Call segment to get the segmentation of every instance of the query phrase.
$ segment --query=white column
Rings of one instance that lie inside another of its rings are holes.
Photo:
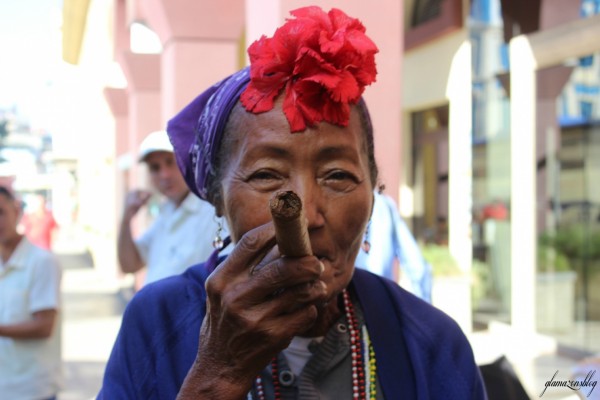
[[[511,321],[514,328],[525,333],[535,331],[535,276],[536,254],[536,166],[535,155],[536,133],[536,62],[528,38],[524,36],[517,36],[510,41],[509,50],[511,65],[511,80],[510,84],[511,98],[510,106],[511,114],[511,229]]]
[[[472,240],[471,236],[472,204],[472,144],[471,140],[472,128],[472,87],[471,68],[471,46],[468,40],[459,47],[452,60],[446,94],[450,104],[449,113],[449,172],[448,204],[449,248],[451,253],[466,276],[470,276],[472,260]],[[453,315],[464,331],[469,333],[472,329],[471,302],[471,291],[467,290],[462,293],[455,293],[460,296],[462,309],[459,316]],[[468,284],[466,289],[471,288]]]
[[[472,103],[471,74],[465,71],[471,71],[471,47],[469,41],[465,41],[459,48],[452,61],[446,93],[450,105],[449,112],[449,206],[449,247],[452,254],[457,260],[461,268],[467,273],[470,269],[472,254],[472,241],[470,236],[472,191],[472,145],[471,141],[472,127]]]

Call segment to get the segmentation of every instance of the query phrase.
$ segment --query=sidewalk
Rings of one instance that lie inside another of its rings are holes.
[[[559,354],[556,342],[552,338],[538,334],[530,335],[519,334],[503,323],[491,323],[488,330],[470,334],[469,339],[473,348],[477,365],[490,363],[502,355],[507,357],[528,394],[530,398],[535,399],[539,398],[550,400],[576,400],[580,399],[574,391],[565,387],[548,387],[544,393],[545,383],[551,380],[554,374],[558,371],[555,380],[564,380],[569,379],[577,360]]]
[[[93,269],[91,257],[81,249],[73,248],[68,249],[62,248],[55,250],[63,269],[62,292],[63,297],[62,332],[62,351],[64,363],[64,382],[63,391],[58,395],[58,400],[86,400],[95,398],[101,386],[104,369],[120,325],[125,303],[114,282],[109,282]]]

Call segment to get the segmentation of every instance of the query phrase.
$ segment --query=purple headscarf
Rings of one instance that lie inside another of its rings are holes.
[[[208,200],[208,184],[210,175],[215,175],[214,165],[229,115],[234,106],[239,100],[241,94],[250,81],[249,68],[248,66],[211,87],[198,96],[186,107],[168,122],[167,131],[172,144],[178,165],[189,188],[202,199]]]

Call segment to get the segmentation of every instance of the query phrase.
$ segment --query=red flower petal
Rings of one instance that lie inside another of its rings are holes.
[[[297,93],[291,88],[292,84],[288,84],[286,88],[284,100],[282,106],[283,111],[286,116],[290,125],[291,132],[298,132],[303,131],[306,127],[305,118],[303,113],[301,109],[297,103]]]
[[[251,45],[248,51],[251,62],[251,82],[240,98],[247,110],[258,113],[272,109],[276,98],[285,86],[283,110],[290,124],[291,132],[298,132],[323,120],[343,126],[347,125],[350,113],[350,104],[355,104],[363,93],[364,87],[374,81],[377,73],[374,57],[378,50],[375,44],[364,34],[365,28],[359,20],[349,17],[339,9],[332,9],[328,14],[316,5],[291,11],[292,19],[288,19],[284,25],[276,30],[272,38],[263,37]]]
[[[328,93],[331,99],[336,102],[356,102],[362,92],[354,76],[350,71],[338,70],[331,64],[326,63],[320,55],[311,49],[305,49],[303,54],[296,64],[295,73],[299,78],[316,83],[323,87],[324,94]]]
[[[334,102],[327,102],[324,106],[323,113],[327,115],[328,117],[327,121],[333,124],[340,126],[347,126],[349,121],[350,113],[350,107],[348,103]]]

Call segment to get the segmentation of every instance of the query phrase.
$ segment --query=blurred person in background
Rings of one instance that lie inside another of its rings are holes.
[[[152,188],[167,198],[167,202],[162,205],[158,216],[151,226],[139,238],[133,239],[131,224],[134,217],[151,198],[152,192],[144,190],[132,190],[126,197],[118,238],[118,259],[123,273],[135,273],[147,267],[145,284],[173,275],[181,273],[190,266],[206,259],[216,247],[222,246],[221,236],[226,237],[228,233],[224,222],[217,220],[214,207],[207,202],[202,200],[190,192],[176,163],[173,148],[165,131],[157,131],[148,135],[140,145],[139,162],[146,163]]]
[[[14,400],[55,399],[61,385],[62,377],[60,338],[60,290],[61,270],[53,254],[35,245],[17,231],[17,223],[21,213],[20,205],[10,190],[0,186],[0,382],[0,398]]]
[[[52,246],[54,233],[58,227],[51,210],[48,209],[45,197],[40,194],[36,194],[27,201],[26,211],[21,220],[21,224],[24,230],[26,237],[34,244],[46,250],[51,250]]]
[[[427,302],[431,302],[431,296],[432,274],[431,267],[423,257],[417,243],[405,222],[400,216],[395,203],[392,198],[382,193],[382,189],[374,190],[374,206],[364,240],[356,260],[356,266],[397,282],[407,283],[406,289]],[[406,274],[406,280],[402,275]]]

